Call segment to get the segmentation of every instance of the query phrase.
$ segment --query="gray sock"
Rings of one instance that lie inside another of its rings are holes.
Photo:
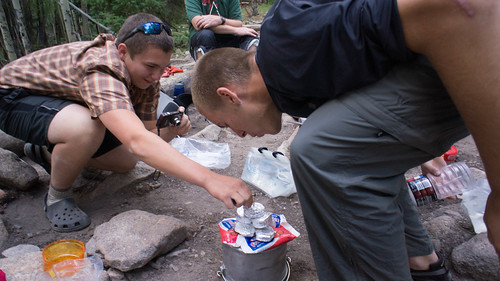
[[[55,203],[64,199],[73,198],[73,192],[71,188],[70,188],[66,190],[57,190],[51,186],[49,188],[47,199],[47,206],[49,206]]]

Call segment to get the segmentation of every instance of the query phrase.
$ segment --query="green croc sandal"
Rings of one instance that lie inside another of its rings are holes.
[[[44,199],[44,210],[50,223],[51,228],[56,231],[61,232],[71,232],[81,230],[89,226],[90,224],[90,219],[87,214],[80,209],[72,198],[64,199],[53,204],[49,206],[46,205],[47,199],[47,193]]]

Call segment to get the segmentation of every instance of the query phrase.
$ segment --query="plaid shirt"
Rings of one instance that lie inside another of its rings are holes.
[[[93,118],[97,118],[100,114],[117,109],[125,109],[134,111],[139,118],[145,121],[155,120],[160,92],[160,82],[156,83],[144,90],[139,89],[132,85],[130,75],[124,63],[119,57],[113,36],[109,34],[102,34],[92,41],[73,42],[44,49],[31,53],[8,64],[0,69],[0,88],[6,89],[17,88],[24,88],[35,94],[49,96],[73,101],[87,105]]]

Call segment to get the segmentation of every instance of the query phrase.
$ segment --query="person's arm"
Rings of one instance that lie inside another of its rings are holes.
[[[192,25],[196,30],[205,29],[211,29],[214,33],[219,34],[232,34],[238,36],[258,36],[258,33],[254,29],[243,27],[243,24],[241,14],[240,2],[237,0],[230,0],[226,1],[227,9],[220,9],[221,13],[220,15],[201,15],[194,17],[191,21]]]
[[[488,236],[500,257],[500,151],[497,146],[500,138],[500,79],[500,1],[478,1],[398,0],[398,5],[406,41],[408,48],[415,52],[423,54],[428,57],[439,74],[451,97],[475,140],[484,165],[491,189],[487,202],[484,219],[488,229]]]
[[[201,16],[195,16],[192,20],[193,25],[196,30],[207,29],[211,29],[214,33],[221,34],[232,34],[238,36],[246,36],[244,35],[253,36],[258,36],[258,32],[254,29],[242,26],[242,22],[238,20],[225,19],[224,25],[220,16],[212,15],[203,15]]]
[[[237,24],[231,25],[231,23],[238,21],[234,20],[230,20],[226,19],[226,21],[223,25],[222,22],[221,17],[212,15],[206,15],[202,16],[198,16],[194,17],[192,22],[194,27],[198,30],[203,29],[211,29],[214,33],[219,34],[231,34],[237,36],[258,36],[258,32],[251,28],[241,26],[241,21],[240,21],[240,26],[237,26]]]
[[[154,133],[146,129],[140,119],[132,111],[124,109],[117,109],[102,114],[98,117],[104,125],[115,135],[130,152],[138,158],[151,166],[168,174],[202,187],[206,189],[212,196],[220,200],[229,208],[243,205],[250,206],[252,202],[252,196],[250,191],[246,184],[240,179],[220,175],[186,157],[177,151],[161,138]]]

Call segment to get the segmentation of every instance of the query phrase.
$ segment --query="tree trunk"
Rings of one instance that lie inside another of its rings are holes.
[[[31,44],[29,40],[27,31],[24,22],[24,17],[19,0],[11,0],[13,5],[13,7],[15,14],[16,21],[19,31],[19,33],[24,51],[23,54],[27,54],[31,52]]]
[[[258,7],[257,0],[250,0],[250,4],[252,11],[252,16],[255,16],[259,14],[258,11]]]
[[[44,47],[49,45],[48,42],[47,34],[46,30],[47,14],[45,11],[44,0],[37,0],[37,4],[38,8],[37,10],[38,18],[38,46],[44,46]]]
[[[14,61],[17,57],[14,46],[14,43],[10,34],[8,22],[4,11],[3,5],[0,2],[0,29],[5,48],[9,61]]]
[[[58,0],[64,23],[65,28],[66,36],[69,42],[77,41],[77,39],[72,26],[72,17],[68,1],[66,0]]]
[[[84,16],[83,15],[81,23],[82,37],[86,38],[88,41],[91,37],[91,30],[89,24],[89,20]],[[87,3],[86,1],[82,1],[81,3],[82,9],[83,11],[88,12]]]

